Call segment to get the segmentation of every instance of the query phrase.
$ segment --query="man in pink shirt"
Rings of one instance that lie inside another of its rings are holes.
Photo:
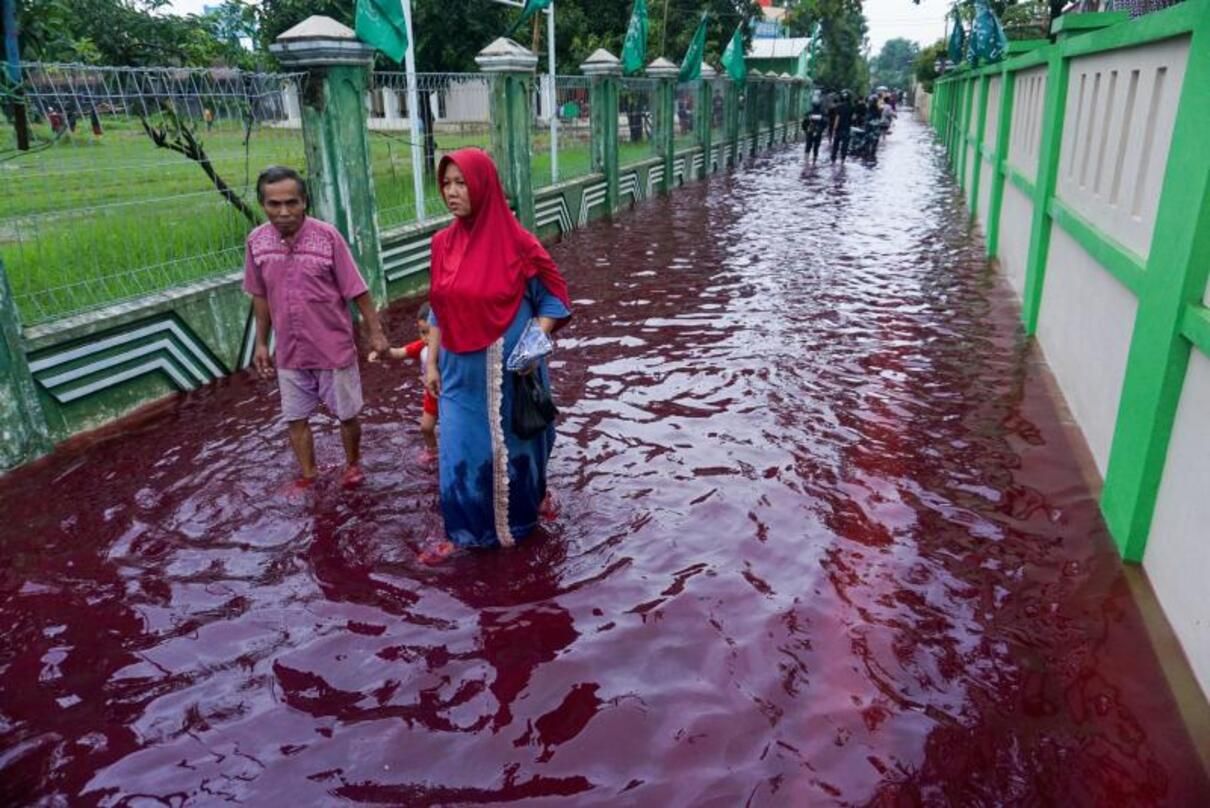
[[[365,479],[360,467],[360,427],[358,416],[362,408],[362,394],[352,320],[347,301],[357,304],[372,349],[382,353],[390,348],[366,285],[341,234],[333,226],[306,215],[308,199],[304,180],[292,169],[276,166],[264,170],[257,179],[258,199],[269,221],[253,230],[247,239],[244,288],[252,297],[256,328],[254,364],[262,378],[278,377],[283,416],[287,422],[290,442],[303,474],[296,485],[303,488],[313,483],[317,473],[312,432],[308,420],[321,402],[339,419],[341,436],[348,463],[341,482],[346,487],[356,486]],[[276,337],[275,361],[271,359],[268,343],[271,327]]]

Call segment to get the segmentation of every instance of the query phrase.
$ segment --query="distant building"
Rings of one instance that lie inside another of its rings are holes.
[[[753,39],[747,55],[747,63],[750,68],[778,74],[787,73],[793,76],[805,76],[810,39],[805,37],[782,37]]]
[[[784,25],[784,18],[787,12],[785,5],[786,0],[758,0],[762,10],[762,18],[752,20],[751,28],[754,39],[765,39],[785,37],[788,33]]]

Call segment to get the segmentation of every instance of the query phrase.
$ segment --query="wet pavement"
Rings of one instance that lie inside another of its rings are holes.
[[[421,383],[414,364],[366,368],[366,487],[346,493],[331,475],[301,501],[274,495],[293,473],[273,388],[242,375],[198,392],[155,414],[78,442],[0,482],[0,805],[457,804],[519,800],[552,805],[1210,805],[1210,785],[1180,719],[1063,424],[1018,326],[1011,292],[987,270],[939,152],[922,126],[902,120],[876,167],[805,169],[795,148],[578,233],[551,250],[567,274],[578,310],[553,367],[562,420],[550,476],[563,510],[546,532],[513,551],[466,554],[431,570],[415,563],[415,549],[439,527],[434,472],[416,462]],[[316,437],[321,460],[340,461],[339,437],[329,421]],[[404,341],[416,300],[393,307],[393,337]]]

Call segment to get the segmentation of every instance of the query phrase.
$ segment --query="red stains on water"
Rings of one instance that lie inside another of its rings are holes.
[[[193,804],[469,803],[546,798],[556,804],[1206,804],[1210,790],[1155,660],[1113,549],[1017,329],[1011,296],[987,273],[936,155],[918,128],[903,122],[879,167],[803,173],[793,152],[578,234],[555,250],[571,281],[579,313],[560,346],[556,376],[564,417],[551,473],[562,511],[546,533],[516,551],[463,555],[433,570],[416,563],[415,550],[439,528],[433,472],[416,464],[420,386],[414,366],[367,367],[366,486],[344,492],[334,472],[294,501],[274,494],[293,472],[273,388],[239,376],[111,436],[80,443],[0,482],[0,627],[0,803]],[[318,437],[320,457],[339,463],[339,439],[329,423]],[[393,312],[396,340],[409,335],[411,306]]]

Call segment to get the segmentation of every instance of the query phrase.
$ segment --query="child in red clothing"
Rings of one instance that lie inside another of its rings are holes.
[[[423,376],[427,363],[430,307],[428,303],[423,303],[417,313],[416,325],[419,339],[399,348],[389,348],[386,354],[391,359],[410,359],[418,362]],[[430,461],[435,456],[436,446],[436,428],[438,417],[438,404],[436,399],[425,389],[422,407],[422,413],[419,424],[426,446],[424,459]],[[371,352],[368,356],[368,361],[377,362],[379,358],[378,352]]]

